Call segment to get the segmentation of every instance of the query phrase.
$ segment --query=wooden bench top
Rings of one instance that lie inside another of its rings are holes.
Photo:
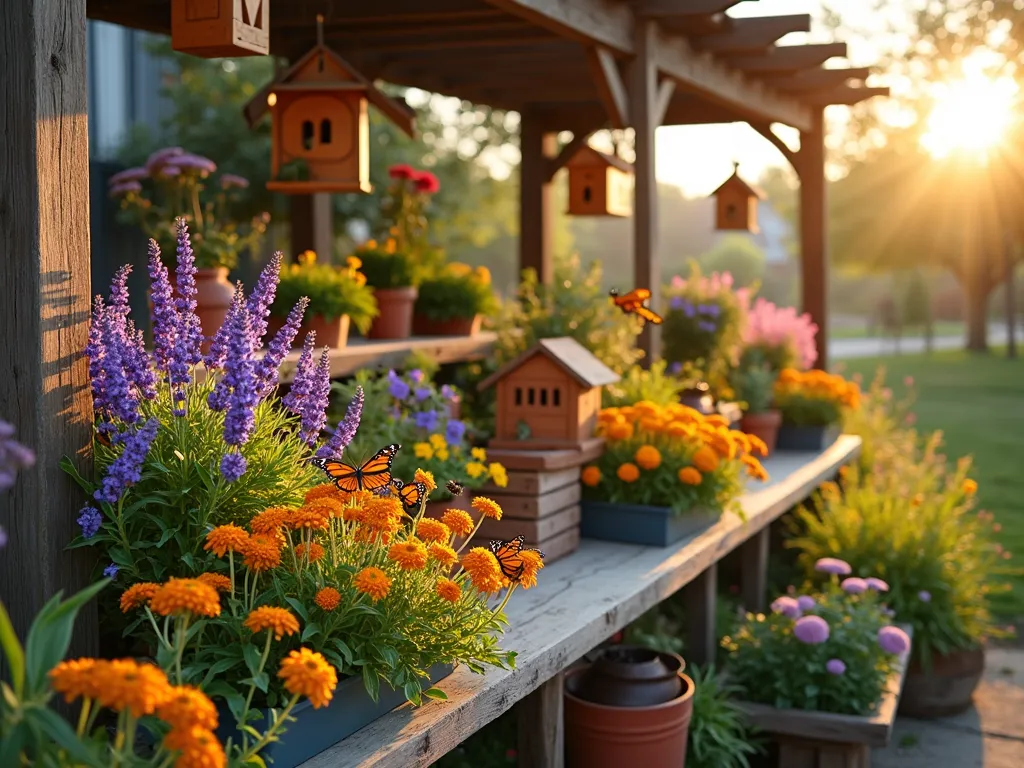
[[[515,671],[493,669],[484,675],[475,675],[462,666],[438,685],[450,697],[444,702],[430,702],[417,709],[407,703],[303,764],[302,768],[407,768],[430,764],[657,603],[681,589],[705,570],[795,505],[806,499],[823,480],[831,479],[840,467],[859,454],[861,438],[845,435],[823,453],[778,453],[764,463],[772,479],[765,483],[754,483],[740,501],[748,521],[730,513],[708,530],[671,547],[655,548],[584,539],[576,553],[540,571],[537,588],[515,592],[506,611],[510,624],[500,647],[519,652]]]

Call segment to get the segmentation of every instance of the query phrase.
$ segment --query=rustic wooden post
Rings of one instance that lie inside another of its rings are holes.
[[[714,563],[684,588],[684,595],[687,632],[685,651],[687,663],[703,665],[714,661],[716,652],[716,623],[717,563]]]
[[[629,103],[635,136],[634,241],[634,287],[647,288],[651,291],[649,306],[660,313],[661,266],[657,247],[657,184],[655,172],[655,135],[659,120],[659,88],[657,68],[654,59],[654,38],[657,28],[653,21],[637,19],[635,27],[635,58],[632,64],[629,79]],[[646,354],[642,362],[647,367],[660,356],[661,334],[659,326],[647,324],[637,341]]]
[[[819,328],[816,338],[817,360],[814,366],[825,371],[828,365],[828,268],[826,183],[825,174],[825,134],[824,107],[815,107],[812,112],[812,130],[801,133],[801,146],[799,154],[800,174],[800,212],[802,288],[802,306]]]
[[[524,768],[564,768],[564,758],[563,673],[558,673],[526,697],[517,705],[518,719],[518,765]]]
[[[520,173],[520,252],[519,265],[520,271],[533,267],[541,284],[550,285],[554,278],[553,239],[554,229],[554,198],[549,167],[551,159],[557,155],[557,134],[546,130],[539,113],[528,107],[521,112],[520,145],[521,152]]]
[[[292,260],[304,251],[313,249],[321,260],[327,261],[334,250],[333,209],[333,201],[330,193],[317,193],[310,195],[292,195],[290,203],[291,211],[290,232],[291,256]]]
[[[0,417],[14,424],[18,440],[36,451],[36,467],[21,474],[13,490],[0,494],[0,519],[10,538],[0,557],[0,594],[19,634],[23,636],[33,616],[54,593],[63,589],[66,595],[88,584],[92,561],[87,550],[64,550],[77,531],[75,519],[84,498],[58,465],[66,455],[86,471],[90,461],[92,408],[87,362],[82,352],[87,342],[90,311],[90,281],[86,40],[86,0],[21,0],[0,3],[0,103],[4,107],[0,163],[0,280],[4,290],[0,314]],[[78,622],[74,653],[95,652],[97,626],[94,606],[87,606]]]
[[[767,577],[770,537],[770,530],[768,526],[755,534],[742,545],[740,555],[741,560],[740,587],[744,610],[757,613],[764,612],[766,607]]]

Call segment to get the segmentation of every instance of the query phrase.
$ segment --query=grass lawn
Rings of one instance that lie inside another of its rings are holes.
[[[829,332],[829,339],[856,339],[869,337],[867,322],[857,325],[831,328]],[[965,327],[962,322],[952,321],[937,321],[934,327],[934,337],[947,337],[952,336],[963,337],[965,333]],[[902,336],[909,338],[914,337],[921,337],[925,334],[923,328],[915,327],[906,329]],[[873,335],[880,335],[880,330]]]
[[[966,455],[974,456],[974,476],[979,484],[979,507],[993,512],[1001,526],[1002,545],[1014,555],[1008,564],[1024,569],[1024,360],[1007,360],[1000,349],[989,356],[970,355],[962,351],[937,352],[932,354],[846,360],[844,375],[860,372],[867,383],[880,365],[886,368],[886,382],[896,390],[902,389],[905,376],[914,376],[918,397],[915,409],[920,430],[943,430],[947,454],[953,459]],[[1013,591],[995,598],[995,608],[1008,618],[1018,620],[1024,617],[1024,575],[1011,578]]]

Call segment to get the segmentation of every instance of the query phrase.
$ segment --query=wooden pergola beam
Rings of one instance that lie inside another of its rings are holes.
[[[890,89],[886,87],[853,87],[845,85],[829,89],[803,94],[802,98],[808,103],[821,106],[836,105],[853,105],[877,96],[890,96]]]
[[[605,48],[594,46],[587,48],[587,59],[592,78],[602,102],[607,110],[611,126],[616,129],[623,129],[629,124],[630,116],[629,100],[618,63],[613,55]]]
[[[780,90],[791,92],[809,91],[827,89],[844,85],[851,81],[864,81],[871,73],[871,68],[867,67],[854,68],[817,69],[804,71],[793,75],[765,78],[772,86]]]
[[[741,2],[750,2],[755,0],[641,0],[633,5],[637,16],[641,18],[666,19],[683,19],[696,16],[708,16],[722,13]]]
[[[768,48],[777,40],[788,34],[796,32],[809,32],[811,28],[811,14],[794,14],[789,15],[754,18],[730,19],[728,31],[694,38],[695,44],[700,50],[717,53],[731,53],[755,51]]]
[[[847,56],[847,43],[838,42],[834,43],[773,47],[765,55],[738,58],[730,60],[730,64],[733,68],[749,73],[791,73],[820,66],[831,58]]]
[[[380,35],[366,34],[350,37],[336,34],[327,36],[327,45],[345,50],[349,46],[356,46],[361,51],[385,52],[398,51],[430,51],[475,48],[473,49],[541,43],[551,40],[551,35],[545,31],[529,25],[504,25],[499,29],[493,29],[487,32],[475,30],[462,30],[456,27],[454,31],[438,32],[426,35],[404,34],[392,35],[384,31]],[[302,41],[310,39],[307,32],[297,30],[294,36],[274,35],[271,40],[276,50],[293,50],[297,47],[302,47]]]

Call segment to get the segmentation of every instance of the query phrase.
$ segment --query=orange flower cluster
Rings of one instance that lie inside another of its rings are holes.
[[[266,630],[273,633],[276,639],[280,640],[283,636],[296,634],[300,627],[297,619],[291,612],[284,608],[269,606],[263,606],[252,610],[242,624],[255,634]]]
[[[846,407],[855,408],[859,406],[861,398],[860,388],[855,382],[849,381],[838,375],[819,370],[800,371],[792,368],[788,368],[781,371],[775,385],[775,393],[777,397],[795,396],[810,399],[832,401]]]

